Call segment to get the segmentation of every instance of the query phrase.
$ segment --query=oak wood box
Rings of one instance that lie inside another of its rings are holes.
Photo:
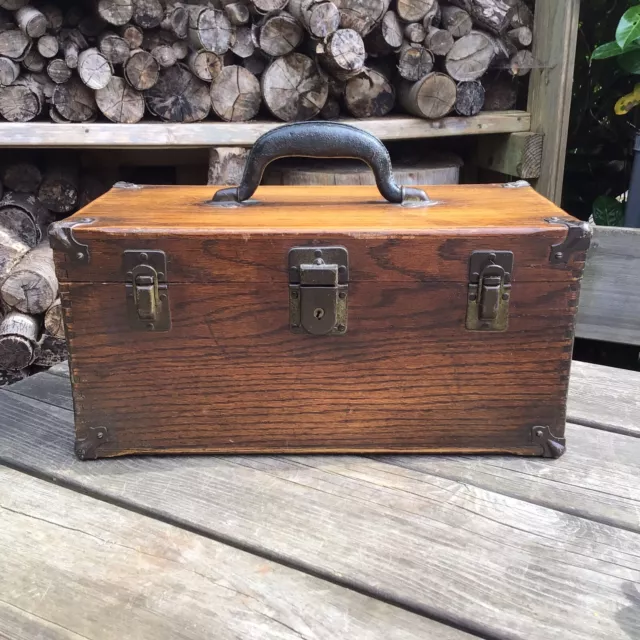
[[[510,188],[502,185],[427,187],[434,205],[414,208],[386,202],[375,187],[259,187],[255,204],[235,207],[211,206],[212,187],[140,187],[122,184],[53,229],[52,236],[69,346],[79,458],[92,458],[136,453],[389,452],[507,453],[556,457],[564,451],[565,410],[577,304],[589,233],[586,224],[575,221],[529,187]]]

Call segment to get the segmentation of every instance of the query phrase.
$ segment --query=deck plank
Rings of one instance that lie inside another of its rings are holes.
[[[65,361],[54,365],[47,370],[47,373],[56,375],[61,376],[67,378],[69,377],[69,365],[68,361]]]
[[[592,427],[640,437],[640,373],[581,362],[573,362],[571,374],[568,409],[569,420]]]
[[[10,391],[21,395],[39,400],[45,403],[71,410],[73,410],[73,403],[70,383],[68,375],[64,376],[56,373],[44,372],[22,380],[19,384],[12,384]]]
[[[568,424],[566,433],[567,441],[567,452],[560,460],[550,463],[535,459],[501,456],[480,457],[464,456],[384,456],[379,460],[415,472],[432,474],[506,495],[577,516],[640,533],[640,439],[574,424]]]
[[[163,640],[214,637],[218,640],[367,638],[471,640],[472,636],[449,627],[187,531],[45,482],[14,470],[0,467],[0,567],[2,588],[0,595],[0,636],[11,638],[85,639],[124,638]]]
[[[410,609],[492,638],[521,638],[529,640],[625,639],[640,636],[640,611],[636,584],[640,584],[640,535],[584,519],[467,484],[358,456],[236,457],[139,457],[80,463],[72,455],[72,413],[10,392],[1,392],[0,407],[0,457],[14,465],[185,526],[223,541],[228,540],[243,547]],[[538,461],[540,475],[561,462]]]

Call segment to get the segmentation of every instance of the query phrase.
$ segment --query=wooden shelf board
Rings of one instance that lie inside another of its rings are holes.
[[[78,123],[60,124],[50,122],[0,123],[0,147],[87,148],[160,148],[175,147],[190,148],[220,146],[251,146],[260,135],[285,123],[270,121],[256,121],[243,123],[209,122],[190,124],[153,122],[133,124],[96,123],[82,124]],[[522,111],[487,112],[471,118],[450,117],[434,121],[405,116],[395,116],[363,120],[345,119],[340,121],[363,129],[384,140],[393,140],[520,132],[530,130],[531,118],[529,113]]]

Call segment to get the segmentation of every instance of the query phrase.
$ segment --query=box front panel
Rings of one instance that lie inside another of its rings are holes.
[[[167,332],[136,332],[129,327],[124,283],[62,285],[71,350],[78,437],[81,443],[101,432],[90,457],[141,452],[278,452],[489,451],[540,455],[540,446],[532,441],[532,428],[544,425],[556,436],[563,436],[565,403],[578,284],[567,282],[523,282],[513,287],[508,330],[501,334],[466,330],[467,286],[462,283],[358,282],[349,284],[348,329],[344,336],[316,336],[292,332],[289,326],[289,293],[287,284],[169,284],[172,328]]]

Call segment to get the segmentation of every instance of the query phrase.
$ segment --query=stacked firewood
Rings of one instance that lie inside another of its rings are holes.
[[[0,281],[0,386],[22,379],[34,371],[51,366],[66,359],[67,355],[57,281],[52,254],[47,237],[47,227],[52,221],[68,215],[102,193],[105,188],[92,176],[79,177],[78,166],[59,157],[57,162],[42,170],[32,162],[20,162],[6,165],[0,173]]]
[[[209,0],[198,5],[166,0],[98,0],[83,11],[73,4],[66,12],[54,4],[29,4],[37,0],[0,0],[0,115],[9,121],[26,122],[44,114],[56,122],[91,122],[101,115],[116,123],[138,123],[147,113],[169,122],[194,122],[206,119],[212,111],[223,121],[249,121],[263,109],[284,122],[319,117],[333,119],[345,114],[360,118],[386,115],[393,109],[429,119],[455,113],[468,117],[480,111],[513,108],[516,97],[515,77],[527,74],[534,62],[531,52],[533,18],[529,0],[229,0]]]

